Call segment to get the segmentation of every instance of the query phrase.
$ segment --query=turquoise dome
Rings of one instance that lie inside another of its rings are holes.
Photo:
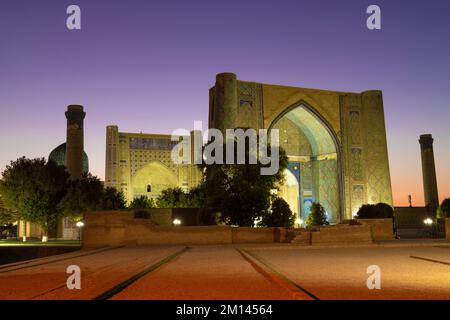
[[[58,165],[65,165],[66,144],[67,143],[63,143],[51,151],[51,152],[48,158],[51,160],[55,161]],[[83,151],[83,171],[86,173],[90,172],[89,171],[89,163],[87,154]]]

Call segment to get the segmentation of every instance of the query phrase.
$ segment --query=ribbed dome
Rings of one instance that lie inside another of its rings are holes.
[[[54,161],[59,165],[65,165],[66,144],[67,143],[63,143],[51,151],[50,155],[49,156],[49,160],[53,160]],[[89,172],[89,163],[87,154],[83,151],[83,170],[85,173]]]

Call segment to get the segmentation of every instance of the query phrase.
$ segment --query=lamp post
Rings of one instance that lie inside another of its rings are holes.
[[[79,228],[79,241],[81,241],[82,227],[84,227],[84,222],[80,221],[79,221],[75,224],[77,225],[75,226]]]
[[[296,223],[298,228],[300,228],[303,223],[303,220],[301,218],[297,218],[295,221],[295,223]]]
[[[434,236],[433,233],[433,220],[431,218],[427,218],[423,221],[426,226],[430,227],[431,231],[430,233],[432,238]]]

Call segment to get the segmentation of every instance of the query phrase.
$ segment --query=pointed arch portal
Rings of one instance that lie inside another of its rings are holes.
[[[292,211],[305,221],[313,202],[320,202],[325,209],[330,223],[337,223],[341,221],[341,215],[342,202],[340,176],[341,178],[340,153],[340,147],[336,135],[323,118],[311,107],[302,102],[287,109],[276,118],[268,130],[279,129],[280,146],[286,151],[289,161],[285,182],[280,189],[280,196],[284,198],[290,206]]]
[[[133,186],[131,199],[140,196],[144,195],[148,197],[155,198],[160,195],[161,191],[165,189],[170,187],[174,187],[178,186],[178,179],[176,175],[166,166],[162,163],[158,161],[151,161],[137,171],[135,175],[132,178],[132,186]]]

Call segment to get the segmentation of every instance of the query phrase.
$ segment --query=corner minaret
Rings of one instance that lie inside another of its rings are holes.
[[[65,164],[68,171],[71,177],[75,179],[81,177],[83,170],[84,137],[84,119],[86,114],[83,110],[83,106],[79,105],[69,105],[67,110],[65,113],[67,120],[67,127],[66,150]]]
[[[212,110],[215,115],[211,128],[222,130],[224,134],[226,129],[231,129],[236,127],[238,98],[237,97],[237,78],[235,74],[231,73],[222,73],[216,75],[215,93],[214,102],[212,105]]]
[[[429,206],[432,211],[435,212],[439,205],[438,193],[436,175],[434,156],[433,145],[433,139],[431,134],[424,134],[420,136],[419,142],[421,149],[422,168],[423,180],[424,195],[425,201],[425,206]]]

